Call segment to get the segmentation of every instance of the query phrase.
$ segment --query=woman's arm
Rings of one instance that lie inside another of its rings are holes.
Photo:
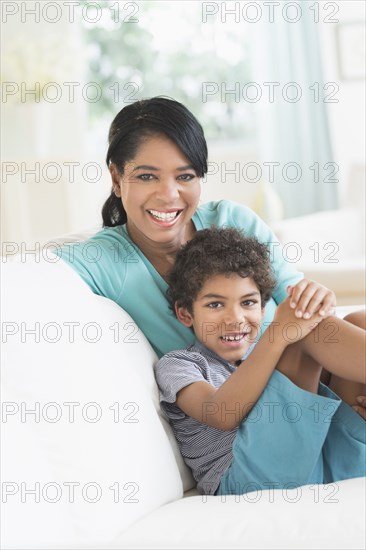
[[[356,397],[357,405],[354,405],[353,408],[365,421],[366,419],[366,396],[358,396]]]
[[[294,248],[302,243],[289,243],[288,247],[283,247],[270,227],[253,211],[245,206],[225,201],[228,211],[228,218],[233,220],[234,225],[249,235],[253,235],[268,246],[272,268],[278,283],[273,295],[275,301],[278,305],[290,295],[293,303],[296,317],[300,317],[304,314],[312,315],[320,310],[324,310],[324,317],[331,315],[336,304],[335,293],[318,283],[303,278],[303,274],[296,270],[294,258]]]
[[[87,240],[83,241],[66,244],[54,251],[56,255],[71,266],[90,288],[94,294],[104,296],[117,302],[120,294],[121,294],[126,273],[127,263],[129,259],[126,250],[126,244],[117,228],[105,228],[92,237]],[[136,261],[133,257],[131,261]]]

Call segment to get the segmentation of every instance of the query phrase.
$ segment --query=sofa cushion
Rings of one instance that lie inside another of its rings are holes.
[[[66,263],[49,253],[48,260],[29,257],[25,263],[21,260],[2,263],[2,339],[4,346],[2,373],[3,394],[2,419],[2,458],[3,466],[2,545],[7,548],[28,548],[75,547],[110,543],[129,525],[160,506],[181,497],[183,492],[181,479],[173,451],[156,410],[157,392],[152,366],[156,357],[144,336],[121,308],[108,299],[94,295],[83,281]]]
[[[356,478],[326,485],[308,485],[293,489],[256,491],[243,495],[217,497],[213,496],[197,496],[185,498],[161,507],[129,528],[112,548],[131,549],[207,549],[296,550],[326,550],[365,549],[365,504],[366,478]]]

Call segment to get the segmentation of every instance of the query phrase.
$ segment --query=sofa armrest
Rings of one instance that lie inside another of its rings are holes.
[[[341,262],[351,258],[365,257],[365,219],[362,210],[351,208],[318,212],[313,214],[282,220],[273,225],[273,229],[282,244],[297,243],[301,250],[301,263],[318,263],[326,260],[330,263],[338,263],[333,260]]]

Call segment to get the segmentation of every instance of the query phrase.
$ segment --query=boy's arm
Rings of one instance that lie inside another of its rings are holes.
[[[286,346],[284,338],[277,338],[272,343],[272,323],[266,330],[250,355],[218,389],[207,382],[195,382],[180,390],[177,395],[176,405],[188,415],[202,423],[223,430],[233,430],[249,412],[262,393]]]
[[[206,382],[195,382],[178,391],[176,403],[186,414],[207,425],[223,430],[233,430],[249,412],[260,396],[267,384],[282,354],[289,343],[282,330],[285,325],[293,322],[293,312],[289,306],[289,298],[278,306],[274,320],[265,331],[248,358],[242,362],[233,374],[217,389]],[[317,314],[315,319],[307,320],[302,319],[296,320],[301,330],[297,330],[291,342],[302,339],[314,329],[315,323],[321,322],[321,317]]]

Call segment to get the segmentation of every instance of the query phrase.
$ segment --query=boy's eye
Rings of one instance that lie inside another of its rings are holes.
[[[257,303],[257,301],[255,300],[246,300],[242,302],[242,305],[246,307],[251,306]]]
[[[207,307],[211,308],[212,309],[216,309],[222,306],[223,305],[219,302],[213,302],[208,304],[207,303]]]

